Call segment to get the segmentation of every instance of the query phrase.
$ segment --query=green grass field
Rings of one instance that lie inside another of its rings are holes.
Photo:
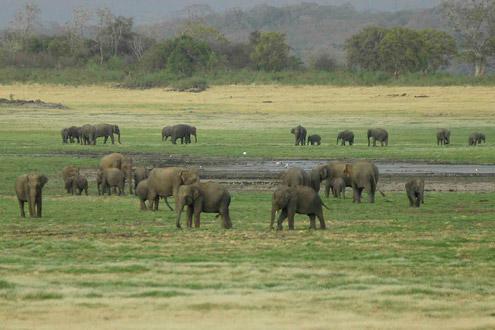
[[[354,205],[351,200],[327,200],[330,210],[325,212],[328,231],[309,231],[307,217],[297,216],[295,232],[268,230],[271,194],[264,192],[233,192],[231,211],[234,230],[222,230],[213,215],[204,215],[201,229],[177,231],[174,213],[164,209],[163,202],[159,212],[140,212],[138,200],[132,196],[98,197],[91,179],[89,197],[65,196],[59,171],[67,164],[79,165],[83,171],[96,169],[100,155],[112,151],[154,154],[161,157],[169,154],[208,157],[244,157],[329,159],[362,158],[459,163],[495,163],[493,88],[365,88],[228,86],[197,94],[174,93],[161,90],[133,91],[96,87],[72,87],[29,85],[10,85],[0,87],[0,98],[12,93],[18,98],[67,103],[69,110],[20,109],[0,107],[0,303],[0,329],[175,328],[228,329],[236,328],[305,329],[348,328],[464,328],[487,329],[495,327],[495,234],[495,193],[427,193],[425,206],[420,209],[409,209],[405,193],[389,193],[374,204]],[[44,191],[44,218],[21,220],[13,188],[15,176],[32,171],[46,173],[50,179]],[[114,122],[121,126],[123,145],[61,145],[60,127],[85,123]],[[176,146],[159,141],[161,126],[186,121],[198,126],[199,144]],[[318,148],[294,147],[289,128],[300,123],[323,136],[325,144]],[[368,126],[385,126],[391,133],[390,148],[368,148],[363,137]],[[335,146],[335,132],[350,127],[357,133],[357,145],[349,149]],[[434,138],[436,127],[451,127],[454,144],[445,148],[437,147]],[[467,148],[467,135],[476,129],[487,133],[488,143],[478,148]],[[386,96],[407,93],[406,97]]]

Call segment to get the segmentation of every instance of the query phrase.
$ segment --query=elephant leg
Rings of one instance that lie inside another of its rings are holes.
[[[415,193],[415,205],[418,209],[420,207],[421,201],[420,195],[419,193]]]
[[[199,228],[200,226],[200,220],[201,210],[199,208],[195,208],[194,211],[194,224],[195,228]]]
[[[325,182],[325,197],[328,198],[329,198],[331,186],[330,181],[328,178]]]
[[[20,212],[21,217],[24,218],[25,218],[25,214],[24,207],[25,202],[20,200],[18,200]]]
[[[115,143],[114,135],[112,133],[110,136],[112,144],[116,144]]]
[[[281,230],[283,229],[283,225],[282,227],[284,221],[287,217],[288,216],[287,212],[287,208],[286,210],[285,208],[281,210],[277,221],[277,230]]]
[[[364,189],[362,188],[357,188],[357,194],[356,203],[361,203],[362,193]]]
[[[294,223],[295,211],[292,210],[288,210],[288,214],[287,219],[288,217],[288,222],[289,230],[294,230]]]
[[[414,198],[412,193],[411,192],[407,192],[407,196],[409,201],[409,206],[412,207],[414,206]]]
[[[141,211],[146,211],[147,209],[147,207],[145,201],[142,199],[140,199],[140,207]]]
[[[314,214],[310,214],[309,216],[308,214],[310,221],[310,225],[309,229],[317,230],[316,229],[316,225],[315,218],[316,218]]]
[[[221,214],[223,222],[223,228],[226,229],[230,229],[232,228],[232,224],[229,211],[229,207],[227,206],[222,208]]]
[[[324,211],[320,210],[316,213],[316,217],[317,216],[320,223],[320,230],[325,230],[326,228],[326,224],[323,216],[323,212]]]
[[[359,189],[357,187],[353,187],[353,201],[354,203],[358,203],[359,197]]]
[[[189,205],[187,208],[187,226],[188,228],[192,228],[193,217],[194,211],[193,207]]]
[[[40,195],[39,198],[38,196],[35,204],[37,212],[37,217],[40,218],[42,217],[42,198]]]
[[[153,203],[153,209],[154,211],[158,211],[159,203],[159,197],[158,195],[151,200],[155,201]]]
[[[108,136],[104,136],[104,144],[106,144],[108,139]]]

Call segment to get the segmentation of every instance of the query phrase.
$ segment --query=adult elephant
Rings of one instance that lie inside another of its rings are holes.
[[[68,128],[69,134],[69,139],[70,143],[74,143],[76,139],[78,144],[80,143],[81,133],[82,127],[72,126]]]
[[[348,164],[347,163],[343,174],[351,180],[351,185],[353,189],[353,202],[357,203],[361,203],[362,192],[366,191],[368,194],[370,204],[375,202],[375,194],[377,190],[377,185],[379,177],[379,171],[377,167],[373,162],[367,161],[358,161],[353,164]],[[379,192],[384,196],[383,192]]]
[[[294,220],[295,214],[305,214],[309,216],[310,222],[310,229],[316,229],[315,217],[318,217],[320,224],[320,229],[326,229],[325,219],[324,221],[322,206],[328,209],[324,204],[318,194],[312,189],[308,187],[300,186],[295,187],[281,186],[272,194],[272,204],[270,228],[273,229],[276,214],[279,210],[280,212],[277,223],[277,229],[281,231],[283,221],[288,217],[289,230],[294,230]]]
[[[27,201],[29,206],[29,211],[30,217],[35,218],[42,218],[42,190],[45,185],[48,181],[48,179],[46,176],[37,174],[28,174],[19,176],[16,180],[15,188],[20,210],[21,217],[25,217],[24,205]]]
[[[367,133],[368,142],[368,146],[372,145],[371,144],[371,139],[373,139],[373,146],[376,147],[376,142],[378,141],[380,142],[382,147],[385,146],[383,145],[388,146],[389,135],[387,131],[384,129],[380,128],[377,128],[373,129],[369,129]]]
[[[165,201],[170,210],[173,210],[168,203],[167,197],[174,196],[177,198],[178,191],[180,186],[198,183],[200,180],[198,171],[194,169],[189,169],[178,167],[171,167],[167,168],[156,168],[151,171],[148,178],[148,201],[151,209],[155,211],[158,210],[159,198],[161,197],[165,198]]]
[[[107,141],[109,137],[110,137],[112,144],[115,144],[115,141],[114,134],[116,134],[118,138],[118,143],[121,144],[120,134],[120,130],[118,125],[103,124],[99,124],[95,126],[96,128],[96,138],[100,137],[104,137],[104,143],[105,145]]]
[[[132,171],[133,161],[130,156],[125,156],[119,153],[113,153],[103,157],[100,162],[100,167],[99,167],[102,172],[106,169],[111,168],[115,168],[119,169],[123,172],[125,181],[129,184],[129,194],[133,194],[133,187],[132,183],[133,175]]]
[[[318,166],[310,171],[308,174],[304,169],[297,167],[291,168],[281,175],[282,184],[290,187],[301,186],[306,186],[311,188],[317,192],[319,192],[321,183],[322,181],[327,179],[329,174],[328,170],[326,166],[322,165],[323,166]]]
[[[292,133],[295,137],[295,144],[296,146],[300,145],[302,146],[306,145],[307,129],[300,125],[297,126],[291,129],[291,135]]]
[[[184,144],[184,142],[187,144],[191,143],[191,135],[194,135],[196,143],[197,141],[196,127],[188,125],[184,124],[180,124],[178,125],[174,125],[171,130],[171,139],[173,144],[177,144],[177,139],[181,139],[181,144]]]
[[[125,180],[123,171],[117,168],[108,168],[102,171],[102,195],[104,195],[106,191],[110,196],[113,188],[115,193],[117,189],[120,196],[124,193],[124,188]]]
[[[210,182],[189,185],[184,185],[180,186],[178,192],[176,209],[177,215],[176,224],[177,228],[181,228],[180,220],[184,206],[188,206],[187,213],[187,227],[192,228],[192,220],[194,215],[194,220],[195,228],[200,228],[200,216],[202,212],[207,213],[216,213],[222,217],[222,228],[227,229],[232,229],[232,224],[229,212],[229,207],[231,200],[231,196],[227,189],[219,184]]]
[[[482,143],[486,143],[486,138],[485,134],[477,132],[475,132],[469,135],[468,142],[469,146],[475,146]]]
[[[446,145],[450,144],[450,137],[451,133],[450,130],[443,128],[441,128],[437,130],[436,138],[437,136],[437,145]]]
[[[93,125],[87,124],[81,127],[81,142],[79,143],[86,145],[95,145],[96,143],[96,127]]]
[[[343,178],[345,183],[346,187],[352,187],[351,183],[351,179],[345,176],[344,172],[346,167],[346,163],[345,162],[337,161],[333,161],[325,165],[327,169],[328,173],[328,176],[325,183],[325,194],[326,198],[329,198],[331,188],[333,187],[332,183],[335,179],[339,178]]]
[[[341,145],[344,146],[346,145],[346,141],[351,147],[354,143],[354,134],[353,132],[349,130],[345,130],[338,133],[337,138],[337,146],[339,143],[339,141],[341,141]]]
[[[425,184],[424,179],[412,179],[405,184],[406,193],[409,200],[410,206],[411,207],[417,207],[419,208],[421,204],[424,204],[424,186]]]

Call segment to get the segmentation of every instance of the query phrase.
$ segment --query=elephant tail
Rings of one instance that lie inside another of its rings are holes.
[[[170,205],[168,201],[168,198],[166,197],[164,197],[165,202],[168,207],[171,211],[175,211],[174,210]]]
[[[330,209],[321,199],[320,197],[320,199],[321,203],[323,207],[324,207],[328,210],[330,210]]]
[[[373,175],[373,183],[375,187],[375,189],[383,196],[381,197],[386,197],[385,193],[382,190],[378,189],[377,184],[376,178]]]

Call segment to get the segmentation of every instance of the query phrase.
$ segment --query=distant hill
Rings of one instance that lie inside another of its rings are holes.
[[[366,26],[373,25],[390,27],[395,26],[403,26],[413,28],[436,28],[441,29],[445,27],[438,9],[421,9],[393,12],[366,12],[358,10],[349,4],[343,5],[321,5],[314,3],[300,4],[280,7],[264,5],[245,10],[239,9],[231,9],[221,13],[204,12],[204,15],[195,14],[200,16],[201,21],[216,28],[226,35],[229,40],[236,41],[246,41],[250,32],[257,30],[264,31],[276,31],[286,33],[289,44],[295,53],[306,61],[320,52],[329,52],[338,60],[343,62],[344,56],[343,48],[345,40]],[[172,37],[180,31],[184,24],[184,18],[166,20],[162,23],[141,26],[140,31],[158,39]],[[380,1],[384,4],[391,1]]]

